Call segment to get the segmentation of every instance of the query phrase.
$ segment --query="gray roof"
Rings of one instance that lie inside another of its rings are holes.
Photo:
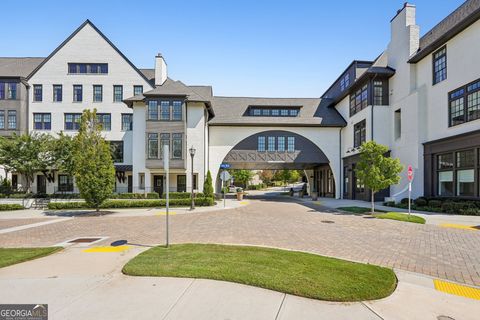
[[[209,121],[210,125],[253,125],[290,126],[308,126],[341,127],[345,126],[346,122],[336,109],[327,107],[329,101],[325,99],[315,98],[265,98],[243,97],[222,97],[214,96],[212,102],[216,117]],[[301,107],[298,117],[274,117],[248,116],[247,112],[250,106],[281,107],[293,107],[291,106]]]
[[[480,18],[480,0],[468,0],[460,6],[423,36],[421,37],[419,50],[410,58],[409,62],[415,63],[434,51],[450,39],[469,26]]]
[[[24,78],[28,76],[37,66],[46,59],[42,57],[0,57],[0,77],[19,77]]]
[[[139,71],[144,75],[146,79],[148,79],[150,83],[154,86],[155,74],[155,69],[143,68],[139,68]]]

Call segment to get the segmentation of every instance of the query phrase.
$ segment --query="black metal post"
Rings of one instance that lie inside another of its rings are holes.
[[[194,168],[193,164],[194,156],[194,151],[192,153],[192,149],[190,152],[191,156],[191,193],[191,205],[190,210],[191,210],[195,209],[194,196]],[[192,146],[193,151],[194,150],[193,148]]]

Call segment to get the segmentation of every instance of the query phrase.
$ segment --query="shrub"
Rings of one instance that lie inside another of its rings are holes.
[[[102,209],[109,208],[130,208],[153,207],[163,207],[167,204],[165,199],[155,199],[144,200],[128,199],[122,199],[120,200],[106,200],[101,206]],[[48,209],[52,210],[67,209],[79,209],[88,208],[88,205],[84,202],[52,202],[48,204]],[[211,206],[215,204],[214,199],[206,197],[200,198],[195,198],[195,206]],[[176,206],[190,206],[190,199],[170,199],[169,203],[171,207]]]
[[[423,207],[427,206],[427,202],[428,203],[426,199],[422,197],[420,197],[415,200],[414,199],[414,204],[419,207]]]
[[[428,201],[428,206],[432,207],[433,208],[441,208],[442,204],[442,201],[438,200],[433,200],[435,199]]]
[[[404,198],[402,199],[401,199],[400,203],[403,204],[407,204],[408,206],[408,198]],[[413,202],[412,199],[411,202]]]
[[[449,213],[455,213],[454,202],[449,201],[442,203],[441,208],[442,212]]]
[[[4,211],[19,210],[24,209],[24,207],[22,205],[18,204],[0,204],[0,211]]]
[[[203,190],[206,197],[213,197],[213,192],[214,192],[212,179],[210,171],[208,169],[206,180],[205,178],[204,186]]]
[[[141,193],[123,193],[119,194],[116,194],[112,195],[111,199],[144,199],[145,197],[145,195]]]
[[[459,213],[463,215],[469,215],[480,216],[480,209],[476,208],[469,208],[465,209],[461,209]]]
[[[150,192],[148,193],[147,194],[147,199],[159,199],[160,197],[158,193],[154,192]]]
[[[190,199],[191,197],[191,193],[189,192],[170,192],[169,195],[169,199]],[[196,198],[202,198],[206,196],[202,193],[198,193],[194,194],[195,199]],[[165,199],[166,198],[166,194],[164,192],[161,199]]]
[[[384,202],[383,205],[386,206],[393,207],[395,206],[395,202],[393,201],[387,201],[389,202]]]

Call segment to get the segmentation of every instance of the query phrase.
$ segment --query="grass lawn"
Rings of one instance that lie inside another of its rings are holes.
[[[425,219],[419,216],[413,215],[409,215],[405,213],[393,212],[389,212],[387,213],[379,214],[375,214],[375,217],[381,219],[388,219],[401,221],[410,222],[414,223],[425,224]]]
[[[409,222],[423,224],[425,224],[425,219],[421,217],[414,215],[410,215],[410,218],[407,213],[393,212],[388,212],[381,210],[376,209],[375,212],[374,217],[381,219],[388,219]],[[350,206],[352,207],[340,207],[336,209],[357,214],[369,214],[372,209],[364,207]]]
[[[61,247],[47,247],[41,248],[0,248],[0,268],[34,259],[42,257],[53,253],[62,249]]]
[[[396,277],[392,269],[371,265],[357,263],[305,253],[268,248],[206,244],[178,244],[169,248],[155,247],[142,253],[127,263],[123,268],[123,272],[128,275],[197,278],[220,280],[246,284],[304,297],[332,301],[357,301],[383,298],[391,294],[396,286]]]

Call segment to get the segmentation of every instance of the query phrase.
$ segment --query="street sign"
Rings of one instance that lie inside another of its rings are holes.
[[[409,165],[407,171],[407,177],[409,182],[411,182],[413,180],[414,176],[414,174],[413,169],[411,165]]]
[[[226,163],[222,163],[220,166],[221,169],[228,169],[232,166],[230,164]]]
[[[220,177],[222,181],[226,181],[230,179],[231,177],[231,176],[228,171],[225,171],[225,170],[221,172]]]

